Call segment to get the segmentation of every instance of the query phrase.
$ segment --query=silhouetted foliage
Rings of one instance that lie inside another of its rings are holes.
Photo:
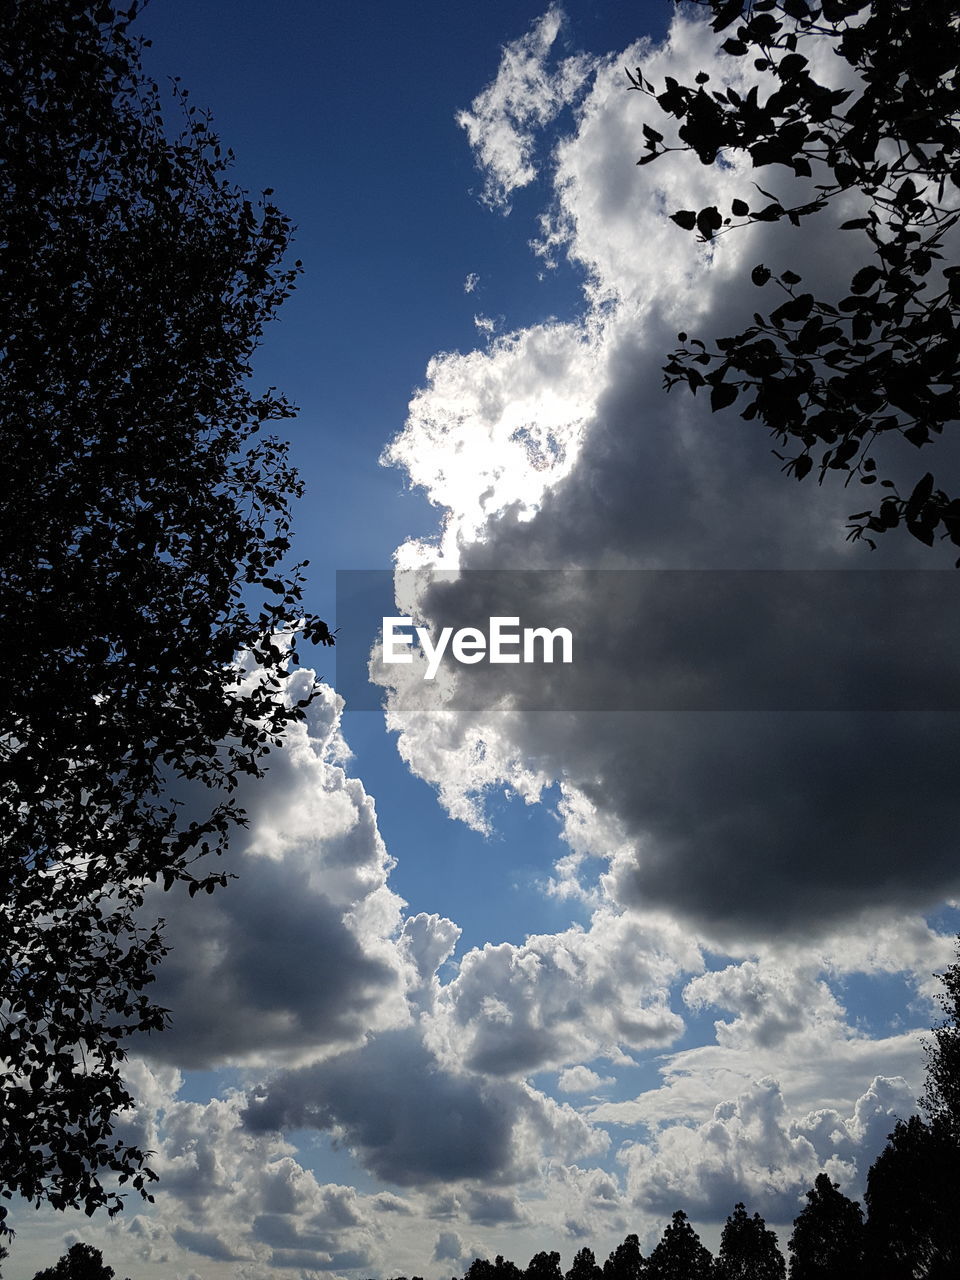
[[[592,1249],[584,1247],[577,1252],[574,1258],[570,1269],[566,1272],[564,1280],[602,1280],[603,1274],[602,1269],[597,1265],[595,1256]]]
[[[485,1259],[477,1258],[471,1264],[466,1273],[465,1280],[522,1280],[524,1273],[511,1261],[507,1260],[501,1255],[497,1255],[493,1264]]]
[[[888,490],[872,509],[851,515],[850,537],[877,535],[900,525],[929,546],[941,535],[960,546],[960,496],[950,496],[927,471],[903,494],[879,467],[890,464],[886,441],[898,436],[923,449],[960,417],[960,265],[943,265],[944,238],[960,216],[960,29],[953,0],[693,0],[709,11],[726,55],[739,60],[750,88],[713,90],[704,71],[690,87],[668,77],[659,91],[637,70],[630,85],[655,99],[662,111],[678,120],[681,146],[710,166],[739,151],[748,155],[758,173],[753,192],[734,200],[728,215],[715,206],[674,212],[673,221],[707,241],[738,226],[787,219],[794,225],[858,196],[854,214],[842,223],[855,269],[845,292],[833,298],[816,298],[796,273],[756,265],[751,280],[761,289],[773,281],[783,294],[779,303],[741,332],[706,345],[683,334],[665,369],[667,388],[684,381],[693,392],[705,386],[714,411],[745,398],[742,418],[763,421],[783,448],[783,469],[800,480],[816,467],[821,481],[830,470]],[[825,42],[853,75],[851,88],[832,89],[815,77],[811,48]],[[810,183],[794,203],[780,192],[776,167]],[[644,165],[675,149],[646,124]]]
[[[925,1090],[921,1103],[928,1116],[945,1126],[952,1135],[954,1142],[960,1146],[960,941],[958,941],[955,961],[940,977],[944,988],[937,998],[945,1016],[943,1021],[932,1029],[932,1043],[927,1045]]]
[[[145,1154],[113,1137],[113,1116],[131,1101],[119,1075],[126,1035],[162,1028],[166,1015],[142,993],[165,949],[161,929],[137,917],[149,881],[209,891],[227,879],[197,861],[220,850],[243,814],[230,794],[241,776],[261,774],[267,752],[310,697],[290,706],[283,697],[288,658],[276,632],[333,642],[322,621],[301,615],[302,572],[280,568],[289,546],[290,504],[301,490],[282,443],[258,432],[294,411],[274,390],[254,396],[246,381],[263,325],[289,292],[300,264],[285,266],[290,223],[266,198],[253,205],[225,176],[231,158],[179,89],[180,129],[166,133],[157,90],[142,74],[139,43],[128,31],[137,6],[120,15],[107,3],[7,0],[0,25],[0,449],[6,476],[0,503],[0,645],[6,661],[0,695],[0,1037],[0,1185],[37,1203],[118,1211],[123,1195],[100,1182],[106,1172],[146,1195]],[[196,819],[187,823],[170,792],[181,779],[192,785]],[[238,682],[238,652],[263,670],[260,678]]]
[[[608,1257],[603,1266],[603,1280],[639,1280],[643,1272],[643,1259],[639,1244],[639,1240],[637,1234],[628,1234],[623,1241]]]
[[[113,1268],[104,1264],[101,1251],[83,1243],[76,1243],[58,1261],[54,1266],[36,1273],[33,1280],[113,1280],[115,1273]]]
[[[562,1280],[561,1255],[557,1252],[538,1252],[531,1259],[524,1273],[524,1280]]]
[[[815,1181],[814,1188],[806,1193],[807,1204],[794,1221],[794,1229],[788,1245],[790,1256],[789,1280],[834,1280],[841,1276],[848,1280],[855,1280],[862,1275],[864,1247],[864,1232],[862,1212],[859,1205],[842,1194],[826,1174],[819,1174]]]
[[[786,1265],[780,1250],[775,1232],[766,1228],[763,1218],[756,1212],[750,1218],[743,1203],[738,1203],[723,1228],[715,1269],[716,1280],[785,1280]]]
[[[868,1214],[866,1233],[867,1275],[880,1274],[887,1280],[947,1280],[960,1274],[960,1148],[944,1125],[935,1119],[929,1126],[917,1115],[904,1122],[898,1122],[886,1146],[869,1170],[865,1197]]]
[[[647,1280],[712,1280],[714,1264],[712,1255],[702,1244],[683,1211],[673,1213],[671,1223],[667,1225],[660,1240],[647,1260],[644,1274]]]

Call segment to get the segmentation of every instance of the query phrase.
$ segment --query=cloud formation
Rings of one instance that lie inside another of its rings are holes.
[[[544,242],[587,272],[581,322],[538,326],[502,337],[485,352],[438,357],[387,460],[401,465],[445,512],[440,552],[426,543],[402,547],[399,562],[470,568],[834,569],[855,566],[916,567],[947,563],[909,539],[891,540],[874,559],[844,538],[853,496],[840,485],[796,486],[780,474],[763,432],[680,392],[664,395],[660,367],[680,327],[709,334],[732,332],[761,304],[749,270],[758,261],[798,271],[813,286],[831,287],[850,244],[831,232],[833,211],[798,237],[789,225],[759,224],[699,247],[665,216],[668,211],[730,200],[752,179],[738,165],[707,168],[685,154],[637,170],[641,122],[656,108],[626,90],[622,67],[642,61],[647,79],[688,81],[703,67],[717,79],[743,76],[738,61],[719,55],[707,25],[677,16],[662,48],[639,45],[593,63],[591,78],[562,90],[577,110],[573,129],[549,154],[553,196],[543,224]],[[438,708],[435,693],[416,680],[394,679],[387,720],[411,769],[435,785],[450,813],[482,827],[484,794],[505,786],[529,797],[559,781],[570,813],[591,811],[592,853],[609,861],[602,887],[609,900],[627,909],[674,911],[715,944],[833,932],[864,914],[928,910],[959,889],[955,834],[960,816],[947,762],[960,750],[960,728],[953,712],[589,714],[517,714],[507,679],[481,706],[452,688]],[[501,65],[502,88],[473,119],[471,144],[493,183],[526,180],[537,138],[539,86],[508,50]],[[600,616],[571,580],[565,614],[597,641],[598,707],[636,678],[636,621]],[[522,164],[502,162],[497,140],[511,119],[527,121]],[[875,645],[877,630],[863,619],[840,637],[854,671],[856,652]],[[554,581],[531,572],[527,600],[557,602]],[[492,616],[496,601],[473,598],[470,613]],[[540,24],[527,40],[540,49],[551,28]],[[516,677],[535,682],[541,673],[525,667]]]
[[[428,1186],[435,1183],[479,1180],[494,1184],[521,1181],[536,1169],[537,1152],[545,1145],[568,1158],[598,1153],[606,1147],[606,1136],[590,1127],[575,1111],[520,1082],[491,1079],[445,1067],[423,1042],[416,1028],[382,1033],[359,1048],[322,1063],[281,1074],[253,1094],[243,1118],[250,1133],[266,1133],[308,1127],[331,1132],[353,1149],[367,1169],[400,1186]]]
[[[555,6],[540,18],[526,35],[505,45],[497,77],[474,99],[469,110],[460,111],[456,120],[465,130],[484,179],[483,199],[489,206],[509,213],[511,193],[530,184],[538,176],[534,161],[536,132],[551,122],[579,90],[590,68],[590,60],[582,55],[570,57],[550,67],[550,55],[564,22],[562,11]]]
[[[283,748],[273,752],[265,778],[240,787],[239,802],[247,810],[247,824],[231,841],[229,869],[238,877],[213,895],[187,899],[154,893],[146,906],[167,918],[166,936],[173,948],[161,968],[152,995],[172,1013],[172,1027],[162,1035],[142,1042],[138,1051],[182,1066],[207,1067],[225,1063],[290,1061],[291,1056],[311,1057],[357,1041],[372,1027],[394,1025],[407,1019],[403,965],[393,937],[400,924],[402,901],[386,884],[392,863],[377,829],[374,806],[359,780],[345,772],[349,752],[340,732],[341,700],[326,685],[307,711],[307,721],[288,729]],[[289,697],[300,697],[313,674],[305,671],[290,677]],[[211,1017],[211,994],[215,991],[217,1008]]]
[[[915,1027],[929,1025],[930,976],[951,949],[920,913],[957,889],[954,718],[932,714],[521,712],[504,696],[473,706],[451,685],[439,702],[403,671],[390,692],[389,720],[404,758],[456,818],[490,829],[485,799],[502,788],[533,802],[552,787],[565,845],[545,889],[587,922],[456,952],[461,928],[422,901],[405,918],[370,795],[350,771],[337,698],[326,690],[260,782],[240,796],[251,818],[231,851],[240,880],[209,898],[162,901],[173,949],[155,993],[174,1013],[173,1031],[142,1046],[150,1061],[130,1064],[139,1106],[122,1121],[128,1139],[156,1152],[162,1186],[156,1210],[118,1227],[135,1256],[168,1266],[191,1255],[259,1277],[269,1270],[422,1274],[430,1250],[436,1277],[509,1241],[516,1259],[559,1240],[610,1247],[630,1229],[650,1243],[679,1204],[709,1222],[721,1222],[738,1198],[783,1224],[822,1169],[855,1194],[893,1119],[912,1111],[923,1064]],[[401,433],[384,454],[442,509],[440,539],[400,547],[398,564],[529,569],[847,568],[866,554],[843,541],[849,493],[787,484],[754,428],[661,387],[660,366],[678,328],[723,333],[759,304],[748,271],[760,259],[823,282],[838,265],[831,235],[795,240],[788,228],[762,226],[699,249],[665,215],[732,197],[749,175],[677,157],[637,170],[644,101],[626,90],[621,67],[642,61],[648,78],[731,74],[705,25],[678,16],[662,49],[643,44],[599,58],[554,56],[563,20],[554,8],[505,52],[498,75],[460,118],[483,175],[485,199],[500,210],[538,177],[550,183],[534,251],[584,273],[582,316],[491,336],[483,350],[435,356]],[[899,1025],[869,1034],[843,1002],[844,978],[903,973],[918,999]],[[201,1104],[185,1100],[174,1066],[243,1066],[245,1089]],[[327,1146],[387,1187],[364,1194],[309,1168],[311,1152]],[[604,637],[603,682],[626,689],[637,646],[628,625]],[[605,620],[574,590],[562,605],[590,631]],[[915,566],[914,548],[890,544],[882,563]],[[529,577],[531,602],[548,579]]]

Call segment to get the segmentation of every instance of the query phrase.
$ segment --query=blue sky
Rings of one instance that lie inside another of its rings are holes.
[[[410,397],[436,351],[473,349],[478,344],[477,313],[497,316],[510,328],[577,313],[583,306],[577,270],[545,271],[528,249],[539,204],[535,191],[523,191],[514,217],[493,212],[477,199],[482,183],[455,117],[496,68],[502,44],[524,33],[545,10],[534,4],[419,4],[402,9],[371,2],[344,9],[299,0],[276,7],[248,0],[232,9],[229,23],[216,4],[153,0],[141,25],[153,43],[145,62],[155,78],[179,74],[194,103],[211,111],[219,134],[236,152],[235,181],[253,193],[268,186],[296,226],[295,252],[306,268],[296,290],[267,332],[257,363],[257,379],[278,386],[301,412],[284,430],[307,486],[296,524],[298,555],[311,559],[307,607],[335,621],[335,570],[388,567],[401,540],[435,534],[439,515],[399,470],[379,465],[380,452],[402,425]],[[393,883],[414,901],[422,884],[430,884],[434,908],[458,920],[468,942],[483,942],[488,920],[472,925],[478,897],[499,902],[498,938],[520,941],[525,933],[557,923],[557,913],[534,887],[539,868],[550,865],[557,824],[541,809],[499,801],[496,832],[489,840],[445,819],[428,787],[408,775],[380,726],[346,710],[345,733],[381,815],[381,829],[399,863]],[[559,42],[570,49],[604,51],[665,30],[671,6],[645,3],[628,16],[621,5],[608,2],[569,12]],[[427,830],[439,855],[427,860],[402,856]],[[333,680],[335,664],[324,651],[316,656],[322,673]],[[475,291],[465,294],[464,283],[472,273],[479,277]],[[517,845],[529,851],[518,863]]]
[[[601,1259],[631,1230],[649,1250],[674,1209],[684,1207],[710,1245],[738,1199],[786,1235],[816,1173],[826,1171],[854,1196],[895,1117],[913,1110],[924,1067],[920,1039],[958,925],[954,788],[945,768],[954,721],[901,717],[878,753],[878,721],[854,716],[658,717],[629,712],[516,714],[496,697],[479,713],[400,677],[384,681],[385,715],[320,699],[261,785],[243,794],[252,822],[232,852],[239,880],[213,899],[166,907],[173,950],[157,988],[175,1018],[172,1031],[138,1047],[130,1078],[139,1102],[124,1131],[156,1153],[161,1185],[153,1208],[132,1203],[117,1222],[22,1212],[9,1276],[26,1280],[78,1237],[98,1245],[119,1275],[210,1280],[461,1275],[473,1256],[504,1254],[523,1266],[536,1250],[593,1247]],[[681,321],[722,328],[756,302],[744,275],[756,260],[800,265],[815,280],[835,277],[840,250],[832,234],[791,240],[784,228],[760,226],[708,253],[667,220],[669,209],[702,207],[748,179],[735,165],[716,174],[693,163],[635,168],[646,107],[621,71],[641,60],[651,75],[727,74],[708,30],[665,3],[362,3],[343,8],[308,0],[152,0],[141,22],[153,76],[179,75],[236,154],[235,181],[254,192],[269,186],[294,223],[305,275],[266,336],[255,373],[300,407],[287,432],[308,490],[296,516],[297,557],[311,560],[307,606],[334,622],[336,570],[435,564],[529,570],[534,597],[541,568],[853,568],[865,563],[843,538],[849,499],[841,490],[788,486],[757,435],[660,390],[659,364]],[[629,687],[629,634],[598,677]],[[913,548],[882,547],[877,564],[913,567]],[[335,685],[335,663],[320,649],[316,669]]]

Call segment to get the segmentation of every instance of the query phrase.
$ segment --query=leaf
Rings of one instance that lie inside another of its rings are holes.
[[[912,492],[908,501],[908,507],[919,507],[929,500],[932,495],[934,482],[933,474],[928,472],[918,481]]]
[[[670,215],[672,221],[685,230],[693,230],[697,224],[697,214],[695,211],[681,210]]]
[[[759,221],[770,222],[778,220],[784,213],[784,209],[778,202],[767,206],[759,211],[753,211],[751,215],[754,221]]]
[[[745,217],[749,212],[749,207],[746,202],[740,199],[733,199],[731,207],[733,215],[739,217]]]
[[[714,205],[701,210],[696,217],[696,225],[704,239],[709,240],[713,235],[723,224],[723,217]]]
[[[881,276],[882,272],[880,268],[871,264],[857,271],[851,280],[850,289],[853,294],[865,294]]]
[[[755,267],[751,273],[751,279],[754,285],[761,287],[767,283],[771,277],[771,271],[762,264]]]
[[[728,406],[734,402],[738,395],[738,389],[734,384],[720,383],[712,386],[710,397],[711,410],[715,412]]]

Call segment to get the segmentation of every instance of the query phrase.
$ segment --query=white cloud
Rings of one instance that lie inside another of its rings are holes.
[[[387,717],[402,756],[454,816],[488,830],[487,795],[504,788],[534,803],[556,782],[566,851],[548,888],[555,898],[591,907],[592,928],[479,948],[462,957],[459,975],[439,990],[423,1029],[441,1062],[503,1079],[549,1068],[561,1071],[559,1089],[588,1092],[604,1082],[588,1063],[669,1043],[681,1026],[669,993],[686,977],[685,1007],[693,1016],[715,1008],[714,1041],[664,1056],[662,1083],[629,1102],[593,1102],[583,1110],[594,1125],[637,1129],[623,1155],[629,1191],[642,1222],[682,1205],[721,1220],[741,1197],[789,1222],[822,1168],[855,1190],[896,1116],[913,1108],[923,1066],[916,1030],[871,1039],[842,1004],[844,974],[904,974],[922,995],[931,992],[930,971],[949,959],[949,945],[920,915],[956,890],[956,805],[946,763],[957,747],[950,718],[870,715],[520,712],[508,697],[472,698],[451,679],[439,700],[408,672],[391,688]],[[647,78],[742,75],[740,63],[716,57],[716,37],[704,24],[676,17],[664,47],[641,45],[595,60],[577,88],[553,97],[538,81],[553,28],[543,25],[504,56],[499,75],[469,114],[470,139],[494,203],[548,173],[553,187],[539,224],[539,252],[556,263],[565,256],[586,273],[581,320],[517,331],[477,352],[437,357],[386,460],[401,466],[443,511],[441,547],[415,542],[400,549],[399,564],[470,568],[829,568],[932,564],[903,540],[883,547],[874,563],[844,539],[852,497],[839,486],[798,486],[781,476],[764,433],[679,392],[663,395],[661,366],[679,328],[706,335],[734,332],[758,308],[773,305],[748,280],[755,262],[796,269],[813,286],[831,290],[851,245],[832,236],[830,217],[796,237],[789,225],[758,226],[698,247],[665,216],[672,210],[728,201],[754,178],[736,162],[721,170],[675,155],[638,170],[643,119],[668,132],[655,106],[627,90],[621,67],[642,62]],[[553,1165],[550,1220],[575,1236],[604,1196],[573,1188]],[[604,640],[597,685],[629,687],[639,622]],[[570,133],[555,146],[551,128],[562,98],[577,103]],[[726,960],[707,973],[691,953],[704,944]],[[663,1012],[662,1020],[630,1022],[627,1009]],[[531,601],[556,589],[530,573]],[[643,975],[631,967],[653,953],[663,967]],[[484,617],[484,603],[465,583],[461,595]],[[570,586],[569,616],[587,607]],[[624,1208],[614,1177],[605,1202]],[[676,930],[657,942],[656,919]]]
[[[590,1068],[581,1065],[564,1069],[559,1075],[558,1082],[558,1089],[565,1093],[591,1093],[615,1082],[615,1077],[611,1076],[602,1077]]]
[[[497,77],[473,101],[469,110],[459,112],[457,122],[465,129],[484,179],[483,200],[492,207],[508,212],[511,193],[532,183],[538,174],[534,163],[535,133],[553,120],[562,108],[574,100],[591,68],[590,60],[582,56],[567,58],[553,68],[548,65],[551,52],[564,22],[561,9],[552,8],[534,24],[528,35],[505,45]]]
[[[428,1023],[427,1037],[445,1060],[462,1062],[468,1069],[489,1075],[522,1077],[541,1070],[585,1063],[599,1056],[619,1057],[626,1049],[641,1050],[669,1045],[682,1033],[683,1022],[670,1007],[669,986],[683,971],[697,970],[702,963],[696,947],[666,921],[640,921],[601,910],[586,930],[576,926],[560,934],[533,936],[520,946],[505,943],[472,950],[461,959],[459,973],[442,991],[436,1014]]]
[[[433,1254],[433,1261],[449,1261],[458,1262],[466,1255],[465,1247],[459,1235],[453,1231],[443,1231],[438,1234],[435,1244]]]
[[[713,1006],[737,1011],[733,1022],[715,1022],[718,1044],[729,1047],[762,1050],[775,1049],[790,1037],[802,1033],[807,1044],[826,1027],[828,1034],[835,1035],[845,1012],[825,982],[817,980],[814,974],[753,962],[747,962],[704,974],[690,982],[684,990],[684,1001],[693,1009]]]

